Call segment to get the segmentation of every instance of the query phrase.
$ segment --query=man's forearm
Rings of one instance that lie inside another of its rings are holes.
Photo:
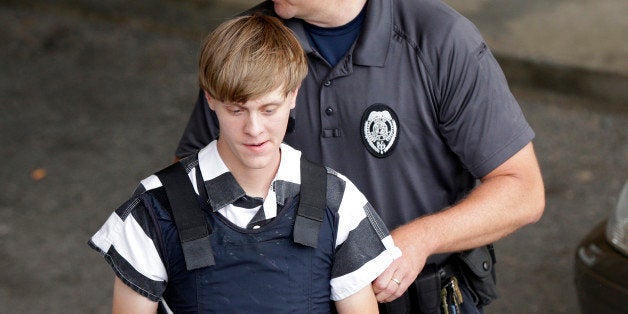
[[[367,285],[359,291],[352,295],[342,300],[335,302],[336,309],[339,314],[348,313],[378,313],[378,307],[376,298],[371,285]]]
[[[528,145],[502,165],[482,179],[482,183],[477,187],[463,200],[457,204],[441,212],[419,218],[395,230],[393,234],[396,243],[400,242],[399,236],[405,238],[403,242],[407,242],[409,237],[413,237],[415,241],[421,242],[423,249],[427,250],[430,255],[434,254],[459,251],[477,247],[497,241],[525,225],[536,222],[542,215],[545,203],[543,182],[533,149],[532,144]]]
[[[477,187],[462,201],[440,212],[418,218],[411,222],[391,231],[396,246],[401,249],[402,255],[374,282],[373,286],[378,302],[390,302],[399,297],[415,279],[422,270],[428,257],[435,254],[461,251],[482,246],[496,241],[515,231],[523,226],[537,221],[541,216],[545,207],[544,189],[539,167],[531,143],[482,179],[482,183]],[[393,277],[396,284],[391,284]]]

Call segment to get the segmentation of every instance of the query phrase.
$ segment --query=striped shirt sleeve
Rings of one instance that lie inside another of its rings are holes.
[[[357,292],[377,278],[395,259],[401,256],[401,252],[394,244],[392,238],[380,217],[376,213],[363,194],[345,177],[337,173],[338,178],[344,181],[344,189],[338,210],[338,224],[334,262],[332,269],[331,290],[331,299],[335,301],[343,299]]]
[[[136,192],[134,196],[110,215],[104,224],[88,241],[89,246],[101,254],[110,265],[117,276],[126,284],[137,292],[153,301],[158,301],[166,288],[167,272],[158,250],[157,232],[153,221],[144,201],[149,195]],[[141,185],[139,189],[145,189]]]

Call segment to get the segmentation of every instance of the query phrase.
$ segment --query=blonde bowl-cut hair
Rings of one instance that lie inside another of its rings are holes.
[[[213,98],[222,102],[244,103],[250,100],[258,98],[281,87],[285,95],[297,89],[308,72],[307,59],[304,51],[295,35],[278,18],[264,15],[239,16],[220,25],[206,37],[202,44],[199,62],[199,86]]]

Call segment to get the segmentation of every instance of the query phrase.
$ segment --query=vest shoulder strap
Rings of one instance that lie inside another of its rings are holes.
[[[211,227],[208,223],[205,214],[201,208],[196,194],[185,169],[181,163],[177,162],[156,173],[164,187],[170,204],[177,229],[185,260],[187,270],[191,270],[208,266],[214,265],[215,263],[210,241]]]
[[[318,235],[325,211],[327,199],[326,197],[327,183],[327,172],[324,166],[314,163],[302,157],[300,165],[301,173],[300,200],[295,221],[294,234],[294,242],[316,248],[318,241]]]
[[[184,168],[181,163],[175,163],[156,173],[164,187],[170,204],[182,247],[187,270],[191,270],[208,266],[215,265],[210,238],[212,230],[199,203],[197,196]],[[301,178],[300,199],[293,233],[294,241],[300,244],[316,248],[318,241],[318,235],[325,211],[326,205],[327,173],[326,168],[302,157],[301,162]]]

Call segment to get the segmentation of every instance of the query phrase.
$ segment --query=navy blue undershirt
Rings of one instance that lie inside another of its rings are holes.
[[[319,27],[308,23],[304,23],[305,30],[308,35],[310,43],[332,67],[336,65],[340,59],[344,57],[347,52],[358,37],[364,21],[366,10],[366,6],[362,10],[359,15],[350,22],[342,26],[329,28]]]

